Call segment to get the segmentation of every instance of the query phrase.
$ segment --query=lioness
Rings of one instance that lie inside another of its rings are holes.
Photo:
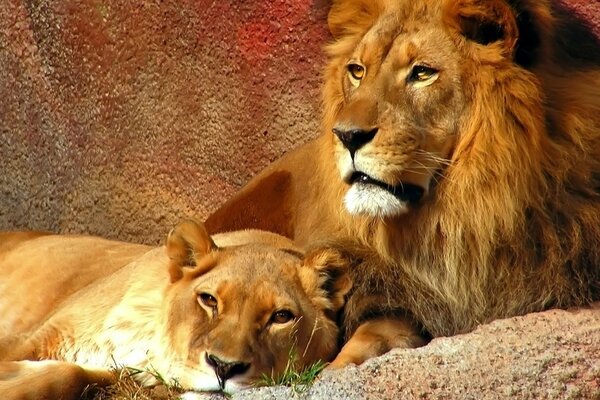
[[[200,391],[221,390],[231,392],[252,384],[263,374],[277,374],[283,371],[293,353],[299,368],[315,361],[332,359],[337,349],[338,329],[334,320],[351,285],[342,255],[328,250],[315,250],[303,258],[290,240],[268,232],[244,231],[210,237],[202,225],[190,220],[179,224],[168,236],[165,249],[112,241],[94,237],[11,233],[0,234],[0,316],[0,399],[42,398],[77,398],[88,384],[106,385],[116,380],[110,368],[125,366],[148,372],[136,375],[145,385],[157,384],[154,373],[169,381],[175,380],[184,388]]]
[[[357,362],[395,346],[411,345],[392,324],[398,318],[414,319],[425,331],[435,336],[462,333],[491,320],[554,307],[580,306],[600,298],[600,43],[584,26],[547,0],[334,0],[328,21],[334,40],[327,48],[329,63],[325,69],[323,135],[269,166],[206,221],[210,232],[251,227],[273,229],[302,243],[337,238],[362,261],[352,272],[354,287],[344,313],[348,337],[356,331],[333,365]]]

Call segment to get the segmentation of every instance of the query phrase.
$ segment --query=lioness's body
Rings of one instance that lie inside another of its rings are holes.
[[[0,291],[2,295],[0,303],[0,331],[4,340],[11,336],[24,335],[48,322],[66,330],[77,329],[84,338],[101,328],[107,313],[118,305],[124,294],[134,282],[128,282],[133,277],[159,292],[168,282],[164,266],[166,254],[160,249],[151,252],[153,247],[113,241],[94,237],[49,235],[14,243],[12,247],[0,254]],[[131,262],[144,256],[146,272],[134,273],[140,264]],[[0,346],[0,357],[16,350],[8,346]],[[72,303],[78,306],[74,321],[69,315]],[[87,302],[80,304],[74,299],[82,295],[86,296]],[[44,358],[53,356],[42,354],[32,354],[28,357]],[[0,243],[8,237],[10,233],[2,233],[0,237]],[[99,286],[104,287],[104,293],[97,290]],[[106,297],[106,291],[115,295]],[[76,321],[83,318],[89,321]],[[55,262],[58,255],[60,262]]]
[[[337,328],[332,318],[342,303],[347,284],[340,281],[343,271],[330,281],[326,274],[327,252],[318,252],[304,265],[324,266],[321,271],[302,265],[301,254],[289,239],[266,232],[246,231],[214,236],[214,243],[196,223],[183,223],[170,235],[166,249],[113,241],[95,237],[14,233],[0,233],[0,362],[0,390],[0,399],[16,399],[24,396],[76,398],[87,384],[107,384],[114,380],[110,368],[130,367],[145,372],[135,377],[146,385],[158,383],[154,373],[187,389],[232,391],[251,384],[263,374],[282,373],[293,351],[299,366],[321,359],[330,359],[337,348]],[[24,363],[19,360],[57,360],[67,363]],[[344,283],[340,292],[334,282]],[[329,282],[327,289],[320,289],[325,281]]]
[[[353,272],[354,289],[346,309],[346,326],[351,330],[370,317],[409,313],[433,336],[461,333],[494,319],[550,308],[584,305],[600,297],[600,42],[580,24],[546,0],[472,0],[336,0],[329,14],[329,25],[335,40],[327,47],[329,62],[325,71],[323,133],[319,138],[293,151],[268,167],[206,221],[208,229],[214,232],[235,228],[267,226],[302,243],[336,238],[363,261]]]

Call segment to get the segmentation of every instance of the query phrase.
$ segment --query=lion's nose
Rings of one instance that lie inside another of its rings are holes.
[[[221,359],[214,355],[206,353],[206,360],[207,364],[211,366],[214,370],[218,380],[221,389],[223,389],[226,381],[236,375],[240,375],[244,373],[249,369],[250,365],[251,364],[243,362],[235,361],[225,361]]]
[[[379,128],[368,130],[357,128],[353,128],[347,129],[337,126],[333,128],[333,133],[339,138],[342,143],[348,150],[353,157],[356,151],[372,140],[375,136]]]

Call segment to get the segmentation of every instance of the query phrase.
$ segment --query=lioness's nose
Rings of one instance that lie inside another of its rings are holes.
[[[348,150],[351,154],[353,156],[356,151],[372,140],[375,136],[379,128],[368,130],[357,128],[345,128],[338,126],[333,128],[334,134],[339,138],[342,143]]]
[[[216,356],[206,353],[206,362],[214,369],[220,386],[223,390],[226,381],[236,375],[240,375],[244,373],[249,369],[250,365],[251,364],[237,361],[225,361],[221,359]]]

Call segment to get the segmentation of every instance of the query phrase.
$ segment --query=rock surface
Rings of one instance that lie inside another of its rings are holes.
[[[186,215],[205,217],[241,187],[249,178],[291,148],[317,135],[318,129],[320,72],[323,62],[322,45],[329,39],[325,19],[328,6],[324,1],[286,0],[235,1],[225,0],[132,1],[112,0],[44,0],[40,1],[6,0],[0,1],[0,160],[0,229],[32,229],[97,234],[105,237],[156,244],[162,242],[169,229]]]

